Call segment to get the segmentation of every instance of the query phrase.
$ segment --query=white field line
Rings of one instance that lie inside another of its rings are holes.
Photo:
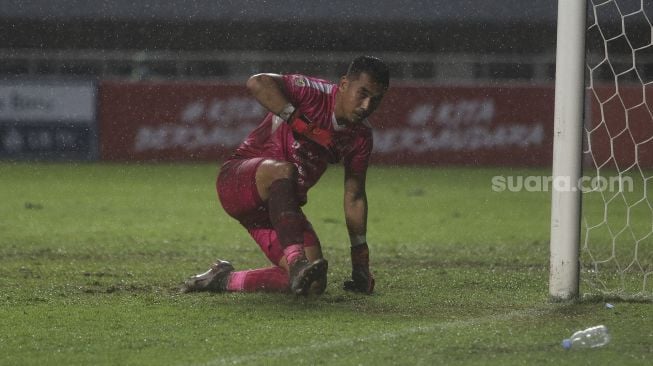
[[[265,359],[333,348],[336,348],[349,345],[369,342],[384,341],[419,333],[430,333],[454,328],[461,328],[488,322],[511,320],[515,318],[533,316],[543,313],[543,309],[527,309],[513,311],[503,314],[493,315],[463,320],[450,321],[417,326],[413,326],[389,332],[374,332],[368,335],[359,337],[339,339],[331,341],[319,342],[314,342],[297,346],[278,348],[249,353],[242,355],[238,355],[214,359],[198,365],[199,366],[232,365],[247,363],[259,363]]]

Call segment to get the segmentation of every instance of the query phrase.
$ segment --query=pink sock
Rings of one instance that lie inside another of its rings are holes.
[[[304,253],[304,249],[302,244],[291,244],[284,248],[283,252],[286,258],[288,264],[294,263],[297,259],[299,259],[305,255]]]
[[[226,290],[233,292],[254,292],[258,291],[275,292],[284,292],[288,291],[289,279],[288,275],[283,268],[275,266],[267,268],[233,272],[230,275]]]

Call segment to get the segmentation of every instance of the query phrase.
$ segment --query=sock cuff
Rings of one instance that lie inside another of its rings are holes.
[[[293,263],[298,259],[304,256],[304,251],[303,244],[293,244],[286,246],[283,250],[283,252],[286,257],[287,263],[289,264]]]
[[[243,291],[245,286],[245,281],[248,271],[239,271],[237,272],[232,272],[229,276],[227,284],[227,291]]]

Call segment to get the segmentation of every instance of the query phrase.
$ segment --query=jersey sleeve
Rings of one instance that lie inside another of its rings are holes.
[[[371,131],[369,130],[357,137],[354,148],[344,157],[344,164],[347,169],[356,174],[361,174],[365,173],[368,167],[371,154],[373,147],[373,140]]]
[[[303,109],[307,106],[311,105],[321,94],[320,90],[315,88],[315,82],[310,78],[303,75],[295,74],[281,76],[284,83],[286,93],[292,104],[297,108]]]

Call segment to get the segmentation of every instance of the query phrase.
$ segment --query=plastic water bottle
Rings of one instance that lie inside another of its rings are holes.
[[[571,337],[562,341],[562,346],[567,350],[572,349],[595,348],[605,346],[610,340],[610,335],[606,326],[602,325],[598,325],[587,329],[575,332]]]

